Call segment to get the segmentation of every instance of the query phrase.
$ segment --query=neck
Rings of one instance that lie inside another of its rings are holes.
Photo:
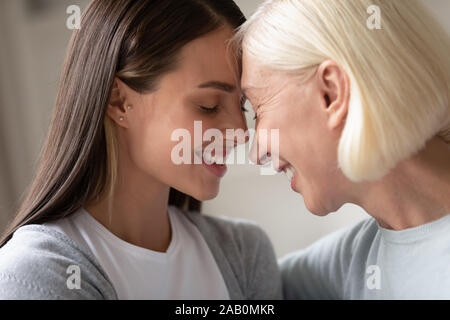
[[[171,237],[171,228],[168,213],[168,209],[169,187],[155,180],[144,173],[135,169],[130,169],[124,170],[123,165],[119,170],[119,174],[114,194],[111,205],[111,220],[110,222],[108,211],[108,198],[106,197],[98,202],[89,204],[85,208],[91,215],[110,231],[121,239],[131,244],[151,250],[161,252],[165,252],[170,245]]]
[[[380,226],[388,229],[399,230],[416,227],[444,217],[450,213],[450,148],[441,138],[433,138],[423,150],[411,158],[402,162],[386,176],[379,181],[364,184],[354,202],[362,207],[377,220]]]

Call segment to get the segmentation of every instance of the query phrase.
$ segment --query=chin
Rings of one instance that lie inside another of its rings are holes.
[[[308,201],[306,197],[304,198],[306,209],[307,207],[308,211],[314,215],[322,217],[324,217],[335,211],[326,209],[323,205],[323,204],[318,201]]]
[[[219,193],[219,188],[208,188],[210,189],[205,188],[204,190],[200,190],[197,192],[189,193],[191,196],[197,200],[202,201],[206,201],[211,200],[217,197]]]

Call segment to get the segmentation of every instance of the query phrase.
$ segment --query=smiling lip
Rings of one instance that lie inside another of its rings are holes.
[[[296,188],[296,179],[297,171],[295,171],[293,176],[291,180],[291,189],[296,192],[298,192]]]
[[[197,157],[202,159],[202,163],[205,168],[216,177],[220,178],[224,177],[227,171],[227,167],[225,163],[223,164],[219,164],[215,162],[215,159],[207,160],[207,162],[206,162],[202,152],[203,152],[203,148],[199,150],[201,151],[195,151]],[[220,152],[222,153],[220,156],[222,160],[222,161],[219,162],[225,162],[225,160],[230,151],[230,149],[225,148]],[[211,153],[211,157],[215,157],[215,153],[216,149],[213,149]],[[213,161],[213,163],[210,162]]]
[[[219,178],[221,178],[226,175],[227,170],[227,166],[225,165],[220,165],[215,163],[211,164],[207,164],[204,160],[202,162],[205,167],[214,175]]]
[[[297,175],[298,173],[290,163],[287,163],[281,166],[277,169],[275,170],[279,173],[284,172],[286,175],[287,173],[287,169],[291,167],[293,169],[294,173],[290,181],[290,185],[292,190],[295,192],[300,193],[297,189],[296,186],[296,182],[298,178]]]
[[[295,192],[299,193],[299,192],[296,187],[296,184],[298,177],[297,178],[298,173],[295,169],[291,164],[287,163],[279,168],[277,171],[280,172],[284,172],[287,176],[289,179],[288,170],[291,172],[293,171],[293,174],[290,180],[290,185],[292,190]]]

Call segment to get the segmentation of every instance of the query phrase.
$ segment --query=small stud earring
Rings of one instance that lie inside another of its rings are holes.
[[[119,119],[120,121],[124,121],[124,117],[120,117]]]
[[[127,109],[130,110],[132,109],[132,106],[128,106]]]

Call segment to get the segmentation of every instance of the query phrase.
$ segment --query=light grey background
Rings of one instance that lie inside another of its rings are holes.
[[[76,4],[84,8],[89,1],[85,0],[74,1],[66,0],[0,0],[0,229],[4,228],[6,221],[10,219],[13,211],[33,175],[36,165],[36,159],[47,132],[55,99],[60,71],[71,32],[66,27],[66,9],[69,5]],[[302,248],[321,237],[337,229],[354,223],[368,216],[359,207],[347,205],[337,212],[323,218],[315,217],[306,210],[301,196],[291,191],[287,180],[283,175],[269,176],[260,176],[258,168],[248,165],[230,166],[229,174],[224,178],[219,198],[205,203],[204,211],[209,214],[246,218],[257,222],[268,233],[274,244],[277,254],[281,256],[290,251]],[[426,2],[435,12],[450,33],[450,0],[427,0]],[[246,15],[250,16],[262,1],[258,0],[236,0]],[[249,127],[254,122],[249,115]]]

